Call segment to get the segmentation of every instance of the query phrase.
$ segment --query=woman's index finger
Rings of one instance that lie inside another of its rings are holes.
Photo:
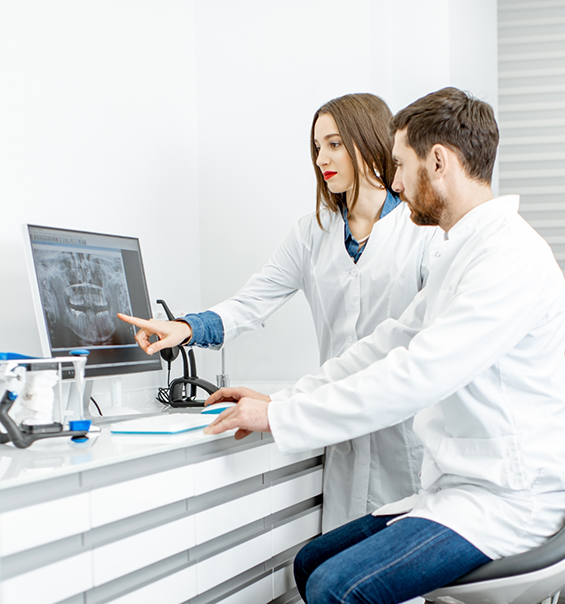
[[[124,313],[117,313],[118,318],[127,323],[131,324],[140,328],[144,328],[148,326],[149,321],[136,317],[123,314]]]

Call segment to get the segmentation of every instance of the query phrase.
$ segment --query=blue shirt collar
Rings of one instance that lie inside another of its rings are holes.
[[[348,253],[355,263],[357,263],[365,247],[365,246],[360,247],[358,242],[352,234],[349,227],[347,215],[347,207],[345,204],[342,208],[342,215],[344,222],[344,230],[345,246]],[[379,220],[383,218],[398,206],[401,202],[400,198],[387,190],[387,196],[384,203]]]

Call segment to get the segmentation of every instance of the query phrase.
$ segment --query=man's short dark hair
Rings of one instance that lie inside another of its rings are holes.
[[[452,87],[447,87],[423,97],[398,112],[391,120],[391,132],[393,136],[397,131],[407,129],[406,143],[413,148],[419,158],[425,160],[434,144],[440,144],[451,149],[456,153],[463,168],[469,177],[490,184],[499,140],[499,132],[492,107],[487,103],[478,99],[467,93]]]

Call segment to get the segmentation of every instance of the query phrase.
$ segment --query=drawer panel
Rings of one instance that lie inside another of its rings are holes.
[[[271,576],[267,576],[236,593],[231,595],[226,598],[221,600],[221,604],[265,604],[269,602],[273,599],[272,594],[272,589]]]
[[[161,579],[109,602],[108,604],[181,604],[197,595],[196,582],[196,566],[194,565]]]
[[[262,474],[269,470],[269,457],[263,446],[262,447],[247,450],[194,464],[194,474],[195,494],[197,495]]]
[[[195,514],[196,543],[199,544],[224,534],[267,516],[270,514],[270,494],[269,489],[264,489],[258,492],[225,503]]]
[[[197,577],[198,593],[201,594],[237,575],[271,558],[271,533],[266,533],[205,560],[197,564]]]
[[[274,513],[322,493],[322,485],[323,471],[321,467],[320,469],[291,480],[287,481],[271,486],[271,507],[272,513]]]
[[[273,584],[273,599],[278,598],[292,589],[296,586],[293,570],[293,565],[290,564],[274,572],[272,576]]]
[[[194,496],[194,475],[193,466],[184,466],[178,468],[146,476],[90,491],[92,527],[97,527],[156,508]]]
[[[128,537],[93,550],[93,573],[95,586],[100,585],[195,546],[194,517],[190,516]]]
[[[75,556],[0,582],[0,603],[5,604],[54,604],[75,595],[92,588],[93,584],[92,577],[92,568],[90,551]]]
[[[87,531],[90,529],[88,493],[84,493],[17,509],[0,515],[0,555],[5,556]]]
[[[287,466],[304,460],[323,455],[325,450],[324,448],[320,448],[304,452],[287,455],[281,455],[275,443],[269,445],[270,470],[272,470]]]
[[[321,508],[286,524],[272,530],[273,548],[272,555],[274,556],[300,543],[321,533]]]

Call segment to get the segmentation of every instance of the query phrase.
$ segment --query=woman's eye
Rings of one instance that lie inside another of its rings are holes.
[[[340,145],[340,143],[335,141],[330,143],[330,147],[336,149],[334,148],[338,148]]]

